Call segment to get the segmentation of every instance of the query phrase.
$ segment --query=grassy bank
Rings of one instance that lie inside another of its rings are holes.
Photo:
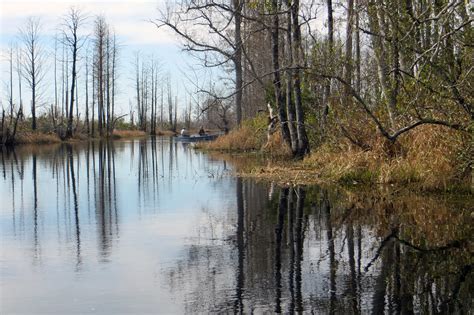
[[[65,142],[75,142],[102,139],[97,135],[93,137],[84,133],[77,133],[71,138],[66,140],[62,140],[56,133],[49,132],[35,131],[18,131],[15,137],[14,143],[15,145],[26,144],[49,144]],[[109,139],[115,140],[122,139],[141,138],[146,137],[148,133],[138,130],[114,130],[112,134]],[[161,131],[156,134],[159,136],[171,136],[175,134],[170,131]]]
[[[362,149],[337,133],[319,145],[312,144],[313,152],[301,161],[295,161],[291,159],[290,151],[282,140],[278,131],[267,140],[264,117],[261,117],[245,123],[239,128],[211,143],[200,145],[203,150],[234,155],[234,159],[245,159],[238,168],[240,175],[273,180],[278,182],[307,183],[333,182],[345,185],[374,185],[374,184],[411,187],[416,189],[430,191],[467,191],[471,189],[474,148],[472,137],[445,127],[428,125],[419,127],[401,137],[395,145],[388,143],[384,138],[374,135],[363,140],[369,147]]]
[[[114,130],[112,136],[113,139],[118,139],[135,138],[146,137],[147,135],[148,134],[143,131],[137,130]]]

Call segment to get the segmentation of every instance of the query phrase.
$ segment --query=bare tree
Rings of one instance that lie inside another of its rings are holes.
[[[113,125],[116,120],[115,117],[115,101],[116,93],[117,89],[116,88],[118,75],[117,66],[118,68],[119,54],[119,46],[117,42],[117,37],[115,31],[113,31],[111,37],[112,35],[111,42],[112,48],[111,57],[112,61],[111,72],[111,114]]]
[[[55,37],[54,42],[55,40],[54,47],[54,104],[55,110],[57,110],[58,104],[58,91],[57,72],[57,64],[58,58],[57,54],[58,50],[58,40],[57,36],[58,36],[56,33]]]
[[[41,85],[45,75],[45,71],[44,67],[45,63],[45,51],[42,46],[40,40],[41,24],[39,18],[32,17],[28,18],[24,27],[20,29],[20,35],[23,46],[23,54],[22,73],[31,90],[31,103],[32,125],[32,129],[36,130],[37,126],[36,115],[36,111],[40,94]]]
[[[88,61],[89,50],[86,51],[85,70],[85,117],[86,131],[89,136],[90,134],[90,130],[89,111],[89,87],[88,89],[89,81],[89,59]]]
[[[18,82],[19,102],[19,117],[20,121],[23,117],[23,107],[22,88],[22,76],[21,72],[22,62],[22,56],[21,51],[19,47],[17,47],[17,54],[16,56],[17,60],[16,71],[17,69]]]
[[[9,70],[9,79],[10,77],[9,84],[9,97],[10,117],[10,124],[12,124],[14,114],[14,110],[13,91],[13,45],[11,45],[8,49]]]
[[[135,58],[135,85],[136,93],[137,107],[138,119],[138,123],[141,128],[141,112],[142,114],[141,107],[141,99],[140,95],[141,95],[140,74],[140,53],[136,51]]]
[[[104,100],[105,74],[105,65],[106,51],[105,53],[107,30],[107,25],[104,16],[97,16],[95,20],[94,31],[94,41],[95,45],[94,50],[94,70],[96,82],[97,95],[98,117],[98,125],[99,133],[101,137],[104,135],[105,116]]]
[[[76,88],[77,74],[77,68],[78,54],[84,43],[84,38],[80,38],[79,29],[84,23],[86,18],[81,11],[73,7],[71,7],[67,15],[63,19],[63,34],[64,44],[70,49],[72,56],[71,84],[70,93],[70,101],[68,115],[69,113],[68,119],[66,137],[69,138],[73,136],[73,123],[74,101],[74,93]]]
[[[242,117],[242,91],[243,87],[242,64],[242,38],[241,29],[243,16],[242,11],[245,1],[239,0],[233,0],[229,3],[218,1],[191,0],[179,2],[172,9],[170,6],[166,12],[161,12],[160,17],[155,21],[151,21],[159,28],[164,26],[169,28],[181,37],[184,41],[184,49],[201,60],[204,67],[217,67],[231,64],[235,75],[235,89],[231,96],[234,96],[237,125],[240,124]],[[199,34],[206,34],[204,37]],[[204,91],[209,94],[211,91]]]
[[[14,47],[12,43],[8,49],[9,76],[9,80],[7,85],[8,89],[8,94],[9,118],[9,122],[7,119],[5,110],[2,104],[2,113],[0,129],[0,138],[1,144],[13,144],[15,141],[15,137],[17,129],[18,121],[21,115],[21,105],[19,109],[15,114],[15,107],[13,95],[13,75]]]

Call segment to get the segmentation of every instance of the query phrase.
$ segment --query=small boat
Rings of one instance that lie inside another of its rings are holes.
[[[194,135],[180,135],[175,137],[176,142],[177,141],[186,142],[191,142],[208,141],[216,139],[219,135],[217,134],[210,134],[200,135],[196,134]]]

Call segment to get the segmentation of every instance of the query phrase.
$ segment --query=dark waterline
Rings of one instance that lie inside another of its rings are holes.
[[[472,200],[455,202],[416,196],[404,199],[388,200],[384,197],[362,200],[337,190],[318,187],[284,187],[232,177],[229,165],[167,138],[152,138],[144,140],[18,147],[13,151],[2,150],[0,190],[1,265],[0,273],[0,313],[58,314],[85,313],[114,314],[231,312],[236,313],[295,313],[337,314],[372,313],[469,313],[473,306]]]

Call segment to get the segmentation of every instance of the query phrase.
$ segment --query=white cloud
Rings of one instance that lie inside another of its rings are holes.
[[[80,1],[20,1],[4,0],[0,2],[0,37],[7,37],[13,36],[18,33],[18,29],[24,22],[27,17],[32,16],[36,16],[40,17],[44,26],[44,33],[50,35],[54,34],[58,26],[61,22],[61,17],[73,6],[80,8],[87,15],[91,16],[89,29],[92,25],[93,16],[100,14],[105,16],[110,25],[114,27],[118,35],[123,37],[131,44],[168,44],[177,42],[175,36],[164,30],[158,30],[149,20],[154,19],[158,13],[157,8],[160,2],[156,1],[109,0],[95,1],[86,0]]]

